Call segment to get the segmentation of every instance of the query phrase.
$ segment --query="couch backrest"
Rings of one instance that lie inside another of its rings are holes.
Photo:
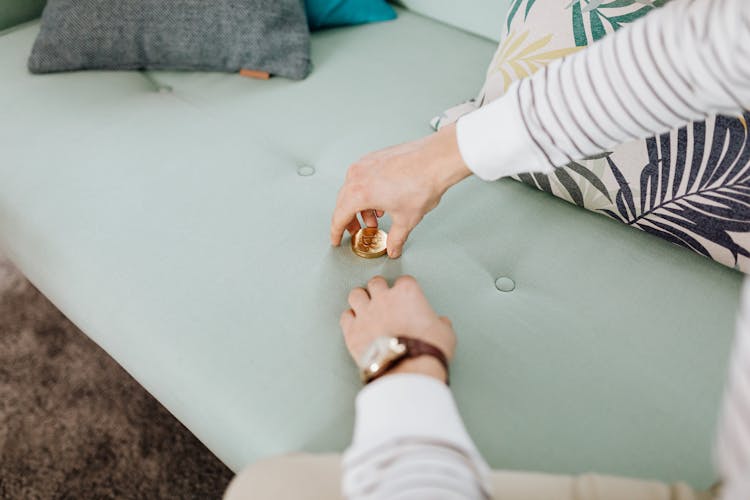
[[[0,0],[0,30],[2,30],[32,19],[39,17],[47,0]]]
[[[414,11],[443,22],[473,33],[498,41],[502,32],[502,27],[508,10],[512,0],[397,0],[396,2]]]

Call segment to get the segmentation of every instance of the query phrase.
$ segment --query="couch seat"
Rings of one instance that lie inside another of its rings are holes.
[[[231,74],[92,72],[32,77],[24,67],[39,24],[28,24],[0,35],[0,248],[67,315],[110,354],[234,470],[263,456],[298,450],[342,450],[350,438],[357,378],[340,337],[338,321],[348,290],[380,272],[390,279],[407,272],[418,278],[438,311],[453,318],[460,339],[452,385],[469,429],[491,466],[567,473],[593,470],[668,480],[684,479],[699,487],[712,483],[710,448],[732,335],[741,275],[704,258],[509,180],[487,184],[472,178],[453,190],[413,233],[401,260],[364,260],[328,243],[328,226],[336,194],[348,165],[367,151],[426,135],[432,114],[475,94],[495,44],[401,9],[397,22],[320,32],[313,38],[314,73],[305,81],[253,81]]]

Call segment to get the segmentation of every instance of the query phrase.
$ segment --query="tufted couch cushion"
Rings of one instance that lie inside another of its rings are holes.
[[[342,344],[337,322],[349,289],[379,272],[390,278],[408,272],[420,280],[438,311],[453,318],[460,339],[452,378],[458,404],[481,451],[494,467],[562,472],[600,471],[708,485],[713,479],[710,448],[733,326],[741,275],[680,248],[585,211],[513,181],[489,183],[471,179],[452,190],[414,232],[401,260],[364,260],[328,244],[328,226],[335,196],[348,164],[370,150],[426,134],[430,114],[470,94],[479,84],[495,44],[403,10],[395,22],[323,32],[313,36],[314,73],[301,84],[278,79],[260,82],[223,74],[94,72],[35,77],[28,74],[24,63],[38,29],[36,23],[0,36],[0,152],[0,247],[54,302],[235,470],[259,457],[295,450],[341,450],[349,440],[358,378]],[[455,77],[446,78],[445,67],[455,68]]]

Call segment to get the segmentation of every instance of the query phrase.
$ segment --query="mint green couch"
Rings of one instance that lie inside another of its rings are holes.
[[[39,25],[35,20],[0,33],[0,249],[68,316],[108,352],[234,470],[264,456],[296,450],[342,450],[350,437],[357,377],[341,341],[337,322],[349,289],[379,272],[391,278],[408,272],[420,280],[438,311],[453,318],[460,340],[452,379],[458,404],[481,451],[494,467],[572,473],[592,470],[708,485],[713,481],[710,447],[730,347],[741,275],[697,255],[509,180],[489,184],[471,179],[454,189],[414,232],[400,260],[361,260],[348,249],[328,246],[328,226],[336,193],[348,165],[368,151],[429,133],[428,120],[440,110],[475,94],[496,43],[461,28],[490,36],[499,34],[504,3],[481,1],[412,1],[395,22],[316,33],[313,38],[314,73],[305,81],[256,81],[225,74],[149,72],[94,72],[32,77],[24,66]],[[39,2],[6,0],[0,14],[3,27],[38,14]],[[516,282],[513,292],[498,291],[494,282],[504,276]]]

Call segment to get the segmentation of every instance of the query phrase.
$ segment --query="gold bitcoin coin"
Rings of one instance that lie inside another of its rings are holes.
[[[351,246],[354,253],[359,256],[365,258],[376,258],[385,255],[387,250],[387,233],[377,228],[365,227],[355,233],[351,239]]]

